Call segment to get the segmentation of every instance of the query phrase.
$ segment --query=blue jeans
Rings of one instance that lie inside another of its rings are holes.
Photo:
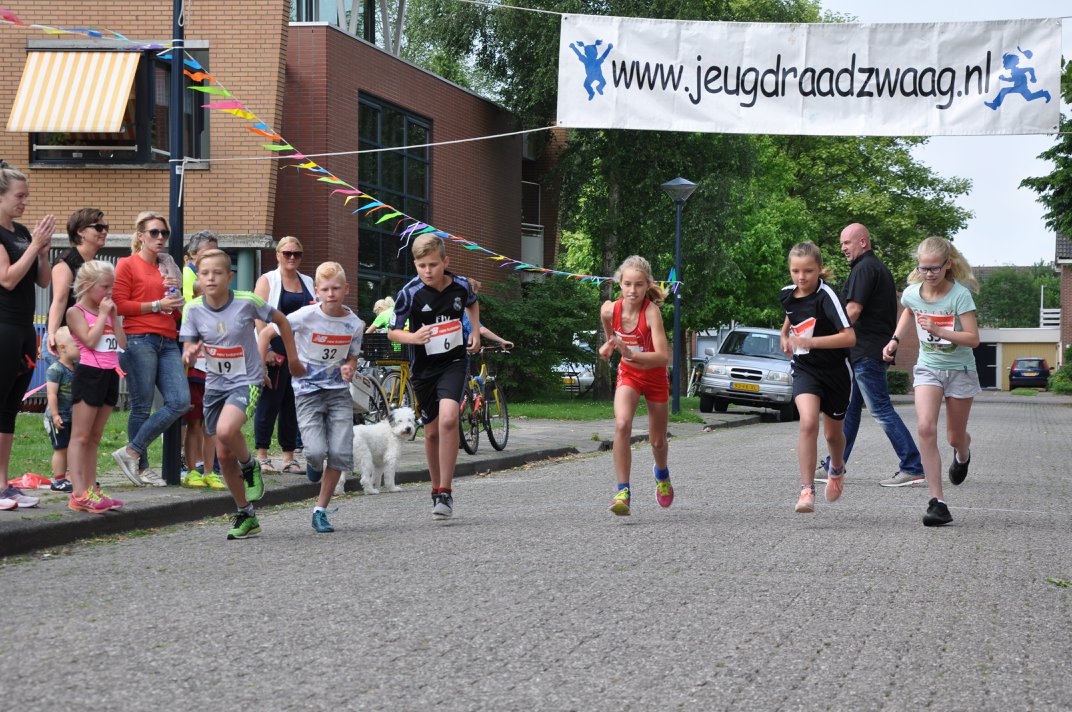
[[[120,356],[120,364],[125,372],[131,407],[127,428],[130,448],[140,454],[140,469],[148,468],[147,452],[151,443],[190,408],[190,394],[179,347],[176,341],[156,334],[137,334],[127,336],[127,347]],[[156,389],[160,390],[164,403],[160,409],[150,415]]]
[[[886,375],[887,365],[865,357],[852,364],[855,376],[844,424],[844,431],[846,438],[845,458],[847,462],[857,435],[861,419],[862,407],[865,402],[873,418],[879,423],[900,459],[899,472],[915,476],[923,476],[924,472],[919,452],[911,434],[893,407],[889,395]]]

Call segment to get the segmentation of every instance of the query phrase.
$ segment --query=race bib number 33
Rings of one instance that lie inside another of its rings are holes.
[[[430,341],[425,344],[426,353],[432,355],[444,353],[458,346],[462,339],[463,332],[461,320],[452,320],[432,325],[432,335]]]

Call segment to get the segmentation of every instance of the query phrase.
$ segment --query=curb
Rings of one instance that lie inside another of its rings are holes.
[[[227,515],[234,512],[234,503],[229,493],[205,493],[200,496],[128,503],[121,512],[88,515],[43,522],[40,518],[13,523],[0,534],[0,557],[22,554],[37,550],[59,547],[85,539],[171,525]],[[468,476],[494,469],[510,469],[537,461],[578,454],[578,448],[570,446],[529,451],[476,461],[459,462],[455,470],[455,477]],[[267,489],[264,496],[257,504],[261,507],[305,501],[316,497],[320,486],[303,480]],[[396,482],[400,484],[431,481],[428,469],[409,469],[396,472]],[[345,488],[347,494],[361,490],[358,477],[348,477]]]

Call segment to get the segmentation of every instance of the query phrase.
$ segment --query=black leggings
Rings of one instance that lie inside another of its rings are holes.
[[[21,407],[22,401],[32,379],[34,370],[33,360],[37,353],[37,340],[36,331],[33,325],[22,326],[6,324],[0,324],[0,434],[14,434],[16,417]]]

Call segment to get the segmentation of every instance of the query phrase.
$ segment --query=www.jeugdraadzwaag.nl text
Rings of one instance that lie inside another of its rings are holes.
[[[988,51],[982,63],[959,67],[894,67],[862,66],[854,52],[846,66],[838,67],[783,66],[783,56],[778,54],[773,65],[765,68],[705,63],[699,55],[695,67],[634,60],[611,62],[612,86],[621,91],[683,91],[694,105],[700,104],[706,96],[723,94],[735,97],[741,107],[753,107],[760,98],[780,98],[795,94],[802,97],[838,97],[873,98],[934,97],[936,109],[948,109],[957,98],[985,97],[990,94],[992,52]]]
[[[564,127],[821,135],[958,135],[1052,133],[1058,128],[1060,96],[1061,19],[941,23],[841,24],[785,24],[708,22],[569,15],[562,17],[559,54],[558,123]]]

